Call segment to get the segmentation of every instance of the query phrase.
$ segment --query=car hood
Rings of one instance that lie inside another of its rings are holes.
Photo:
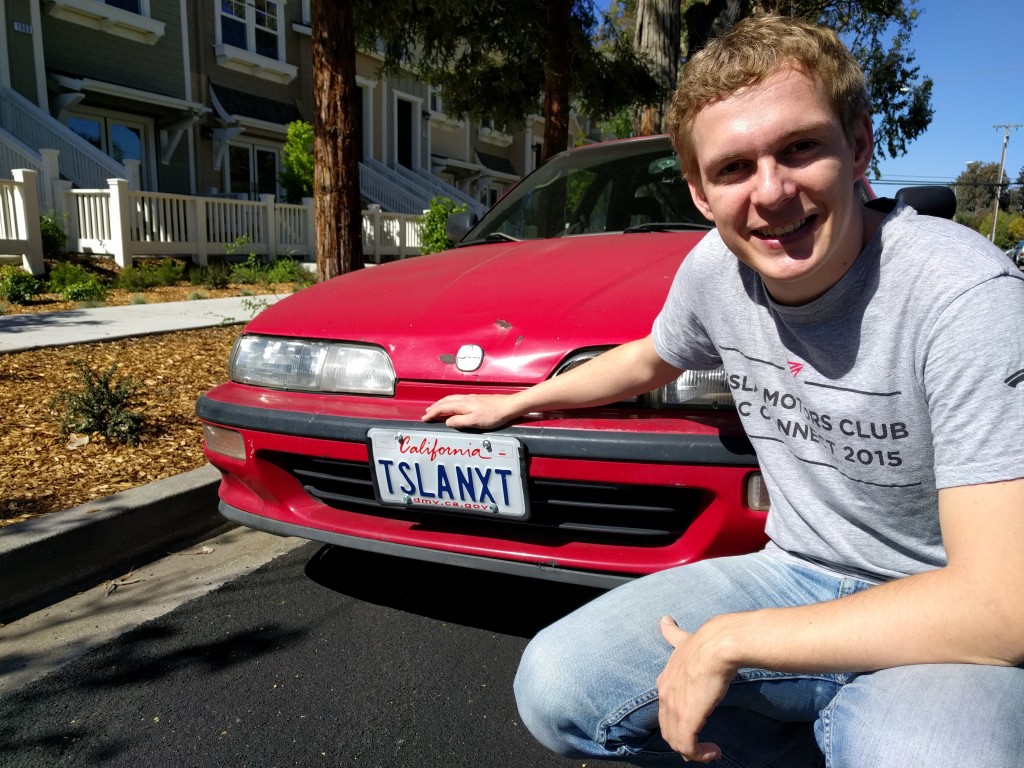
[[[649,233],[600,235],[476,245],[359,270],[310,287],[267,308],[247,324],[248,333],[372,343],[387,349],[399,380],[462,381],[522,384],[543,380],[568,353],[590,347],[616,344],[648,334],[681,260],[706,233],[700,232]],[[475,372],[458,371],[454,358],[462,345],[475,344],[484,350],[483,362]]]

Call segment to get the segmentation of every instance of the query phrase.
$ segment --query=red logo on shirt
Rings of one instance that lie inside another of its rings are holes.
[[[794,377],[795,377],[801,372],[804,367],[804,364],[799,362],[793,361],[788,361],[788,365],[790,370]]]

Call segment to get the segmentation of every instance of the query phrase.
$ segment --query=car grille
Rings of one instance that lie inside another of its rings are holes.
[[[633,538],[636,545],[659,546],[680,537],[710,500],[709,495],[698,489],[662,486],[609,484],[529,478],[527,485],[531,513],[527,520],[498,520],[468,514],[387,506],[379,503],[375,497],[370,467],[365,463],[274,454],[263,457],[291,474],[310,496],[331,507],[384,517],[408,520],[437,529],[496,537],[523,538],[528,527],[530,537],[542,537],[553,545],[570,541],[623,543],[625,537]]]

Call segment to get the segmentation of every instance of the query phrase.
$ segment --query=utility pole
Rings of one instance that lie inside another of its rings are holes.
[[[1002,182],[1005,157],[1009,136],[1009,132],[1011,128],[1016,129],[1024,127],[1022,124],[1004,124],[992,126],[997,130],[1004,129],[1004,137],[1001,158],[995,186],[994,211],[993,222],[990,239],[994,243],[999,210],[999,201]]]

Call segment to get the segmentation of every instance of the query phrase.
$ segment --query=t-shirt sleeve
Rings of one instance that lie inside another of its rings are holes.
[[[936,483],[940,488],[1024,478],[1024,452],[1021,448],[1021,437],[1024,433],[1024,315],[1024,280],[1015,277],[1001,276],[983,282],[960,296],[944,310],[931,330],[925,363],[924,382],[932,426]]]
[[[682,369],[702,369],[715,367],[721,364],[720,356],[701,317],[707,308],[703,297],[714,291],[709,268],[713,269],[713,251],[716,246],[722,247],[714,233],[710,233],[684,260],[677,271],[662,309],[654,321],[652,333],[656,351],[668,363]]]

